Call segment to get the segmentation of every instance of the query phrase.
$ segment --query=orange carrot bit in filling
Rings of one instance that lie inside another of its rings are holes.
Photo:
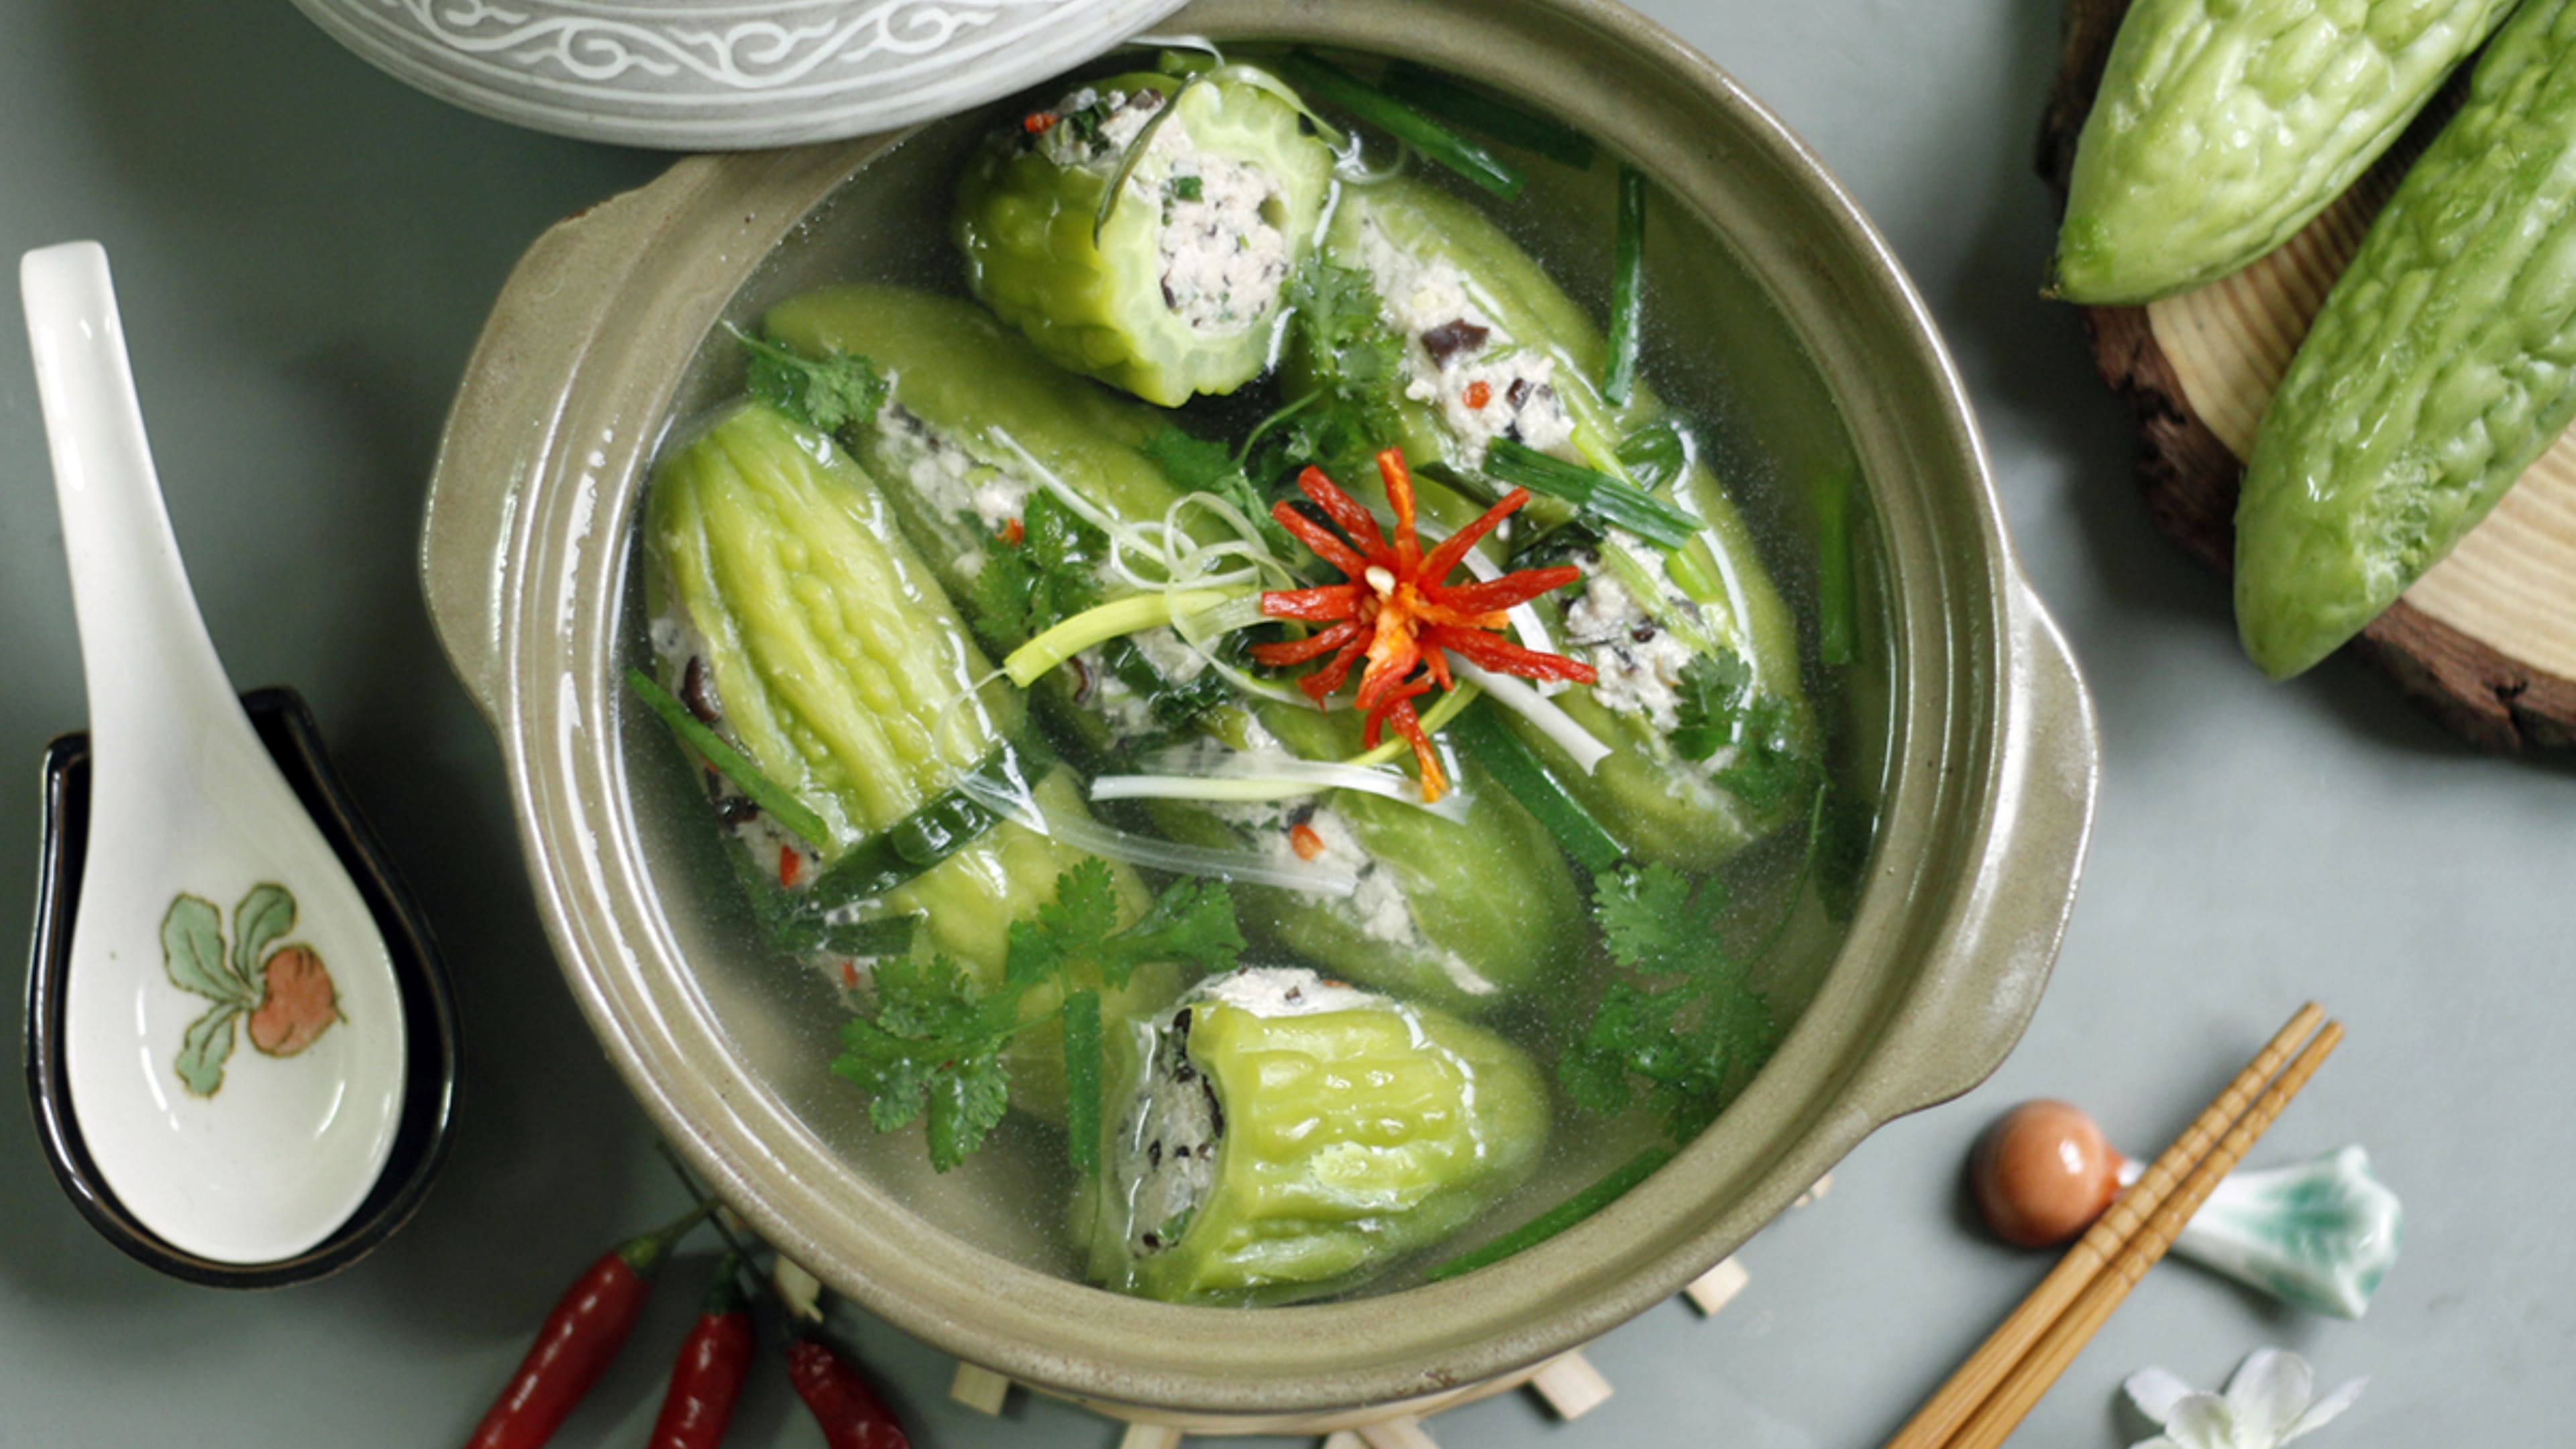
[[[1297,478],[1298,487],[1341,531],[1340,537],[1283,500],[1271,512],[1281,526],[1345,575],[1345,583],[1266,593],[1261,597],[1264,615],[1327,625],[1306,639],[1253,646],[1253,657],[1274,668],[1325,660],[1297,683],[1320,707],[1362,659],[1367,662],[1352,705],[1366,713],[1365,744],[1374,749],[1389,725],[1413,747],[1425,802],[1438,800],[1447,790],[1444,772],[1411,702],[1435,687],[1455,688],[1448,653],[1486,669],[1530,679],[1595,683],[1591,665],[1518,645],[1500,636],[1510,609],[1580,578],[1575,566],[1519,570],[1489,581],[1447,582],[1476,544],[1532,496],[1519,488],[1425,555],[1417,535],[1412,481],[1400,450],[1389,447],[1375,457],[1398,526],[1390,544],[1367,509],[1312,466]]]
[[[800,854],[793,846],[781,845],[778,863],[778,877],[781,887],[793,888],[802,874],[802,859]]]
[[[1024,117],[1022,124],[1025,132],[1031,136],[1042,135],[1058,123],[1059,117],[1051,112],[1040,111],[1030,113]]]
[[[1023,519],[1017,517],[1009,518],[999,535],[1003,542],[1010,547],[1019,547],[1024,540],[1025,530]]]
[[[846,988],[856,988],[859,983],[859,975],[854,961],[844,959],[840,965],[840,982]]]
[[[1481,411],[1491,401],[1492,389],[1486,381],[1478,380],[1469,384],[1461,395],[1468,408]]]
[[[1291,846],[1298,858],[1309,863],[1325,853],[1326,845],[1320,834],[1309,824],[1301,821],[1291,827],[1288,833]]]

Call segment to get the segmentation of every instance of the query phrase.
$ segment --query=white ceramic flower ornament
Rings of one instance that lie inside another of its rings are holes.
[[[2367,1380],[2355,1379],[2316,1399],[2311,1367],[2297,1354],[2268,1347],[2256,1350],[2241,1363],[2221,1395],[2197,1391],[2166,1369],[2151,1367],[2132,1375],[2123,1386],[2128,1397],[2148,1419],[2162,1426],[2163,1433],[2134,1445],[2131,1449],[2276,1449],[2310,1433],[2344,1412],[2360,1395]]]

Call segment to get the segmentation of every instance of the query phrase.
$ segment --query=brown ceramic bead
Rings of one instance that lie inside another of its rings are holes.
[[[1981,1213],[1993,1231],[2009,1244],[2034,1247],[2063,1243],[2079,1234],[2099,1216],[2117,1194],[2120,1159],[2087,1114],[2063,1101],[2036,1100],[2019,1105],[1997,1120],[1978,1141],[1970,1165],[1970,1183]]]

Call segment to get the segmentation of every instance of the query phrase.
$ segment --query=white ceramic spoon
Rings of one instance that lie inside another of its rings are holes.
[[[215,653],[190,591],[149,454],[104,251],[94,243],[70,243],[25,254],[21,282],[71,570],[89,701],[93,767],[87,852],[72,935],[63,1042],[73,1117],[99,1172],[126,1212],[177,1250],[222,1263],[259,1264],[290,1258],[325,1240],[363,1201],[385,1166],[402,1106],[406,1066],[403,1009],[386,947],[358,890],[256,736]],[[264,573],[291,581],[295,560],[278,557]]]

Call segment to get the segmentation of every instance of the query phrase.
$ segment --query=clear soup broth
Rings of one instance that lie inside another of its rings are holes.
[[[1852,449],[1820,374],[1730,245],[1671,197],[1648,187],[1639,381],[1660,397],[1741,515],[1759,563],[1796,621],[1795,677],[1814,718],[1810,766],[1779,823],[1711,868],[1683,873],[1697,903],[1723,898],[1711,933],[1784,1035],[1813,996],[1840,945],[1851,894],[1865,866],[1889,731],[1890,686],[1878,559]],[[774,948],[739,879],[744,847],[711,808],[710,781],[650,715],[637,710],[627,754],[645,827],[692,844],[660,883],[710,1008],[749,1061],[796,1064],[770,1084],[792,1119],[914,1211],[983,1250],[1044,1273],[1096,1277],[1069,1220],[1080,1182],[1060,1126],[1014,1110],[954,1169],[934,1172],[919,1124],[880,1133],[870,1124],[870,1094],[832,1071],[844,1023],[869,1004],[867,970]],[[1558,1208],[1658,1145],[1679,1146],[1642,1079],[1627,1110],[1603,1113],[1570,1101],[1563,1062],[1593,1027],[1605,989],[1625,979],[1592,908],[1607,876],[1568,867],[1586,914],[1544,983],[1474,1018],[1523,1053],[1544,1085],[1551,1127],[1535,1171],[1468,1220],[1347,1292],[1389,1292]],[[771,256],[726,312],[732,325],[755,335],[772,306],[822,286],[867,281],[968,298],[967,274],[952,228],[958,177],[987,136],[1074,90],[1065,82],[1012,104],[922,128],[876,155]],[[1499,201],[1416,155],[1402,159],[1405,174],[1480,209],[1600,326],[1611,305],[1621,167],[1607,152],[1581,170],[1503,147],[1528,180],[1518,200]],[[708,338],[683,385],[662,450],[666,460],[745,392],[744,347],[722,330]],[[1181,430],[1235,447],[1290,401],[1274,369],[1229,396],[1201,397],[1169,412]],[[668,623],[657,654],[655,610],[673,613],[640,533],[625,604],[635,666],[671,677]],[[1850,621],[1849,648],[1829,665],[1820,646],[1820,609],[1829,605]],[[1044,706],[1029,710],[1030,727],[1071,761],[1083,753]],[[1102,802],[1091,809],[1120,829],[1155,834],[1150,812]],[[1311,964],[1256,934],[1244,964]],[[1367,167],[1399,164],[1383,136],[1361,126]],[[1103,1106],[1115,1128],[1122,1084],[1109,1084]],[[1290,494],[1255,476],[1265,501]],[[1171,872],[1143,871],[1149,887],[1171,882]],[[1740,1093],[1748,1074],[1735,1073],[1722,1095]]]

